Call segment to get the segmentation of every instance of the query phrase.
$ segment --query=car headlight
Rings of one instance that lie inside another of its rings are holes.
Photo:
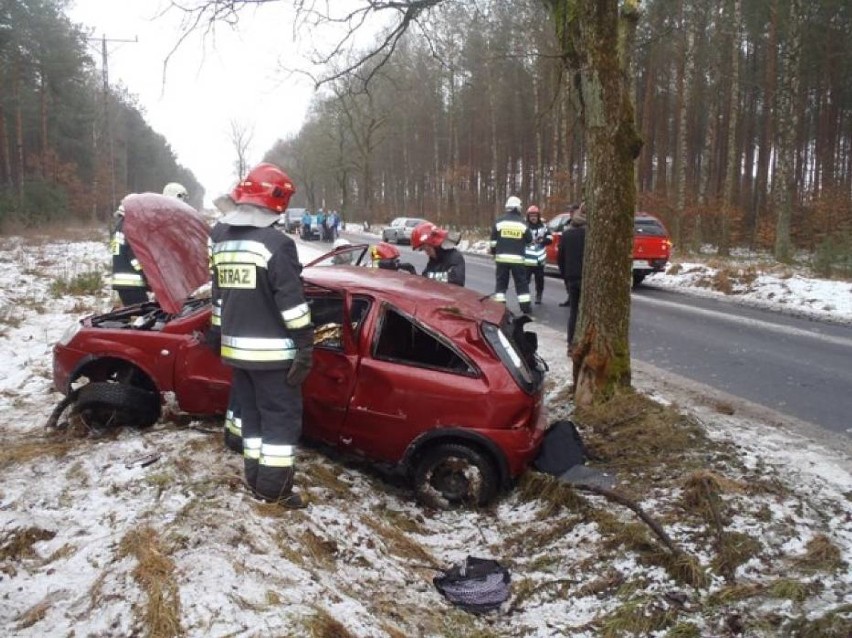
[[[59,345],[66,346],[75,337],[82,327],[82,324],[79,320],[66,329],[63,334],[59,340]]]

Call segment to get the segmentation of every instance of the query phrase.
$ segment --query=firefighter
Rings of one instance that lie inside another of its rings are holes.
[[[268,163],[260,163],[234,189],[235,210],[224,216],[211,232],[213,269],[212,288],[214,313],[218,312],[221,329],[221,357],[233,370],[233,394],[240,411],[246,484],[255,498],[292,508],[304,507],[304,500],[293,490],[295,451],[301,433],[302,413],[301,386],[312,366],[313,328],[309,306],[305,300],[297,251],[294,240],[272,228],[295,191],[292,181],[280,168]]]
[[[505,203],[505,214],[498,219],[492,228],[490,243],[490,251],[495,259],[495,273],[496,281],[495,292],[492,297],[496,301],[505,304],[510,275],[514,281],[517,297],[521,312],[528,314],[532,312],[528,277],[524,263],[526,246],[532,242],[532,235],[521,214],[521,200],[515,196],[510,196]]]
[[[535,281],[535,304],[541,304],[544,287],[544,269],[546,258],[546,246],[552,244],[552,236],[550,231],[541,220],[540,211],[537,206],[531,205],[527,210],[526,217],[527,225],[532,235],[532,242],[525,248],[525,264],[527,273],[528,287],[531,281]]]
[[[397,248],[386,242],[380,242],[370,247],[370,252],[371,266],[375,268],[394,270],[402,270],[411,274],[417,274],[413,265],[407,262],[401,262],[400,258],[401,254]]]
[[[414,250],[423,250],[428,256],[428,262],[422,274],[425,277],[438,281],[463,286],[465,282],[465,261],[463,256],[455,247],[458,241],[450,238],[448,231],[438,227],[430,222],[423,222],[413,229],[411,237],[411,245]]]
[[[111,281],[112,288],[118,295],[122,305],[127,306],[147,302],[150,289],[140,264],[125,237],[123,230],[125,212],[122,205],[115,213],[116,221],[112,235],[110,245],[113,269]],[[163,195],[173,197],[185,202],[188,195],[187,191],[180,183],[172,182],[166,185],[163,190]]]

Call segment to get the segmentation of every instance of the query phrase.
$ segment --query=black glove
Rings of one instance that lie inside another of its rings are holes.
[[[310,372],[312,365],[313,346],[309,346],[298,350],[290,366],[287,377],[287,382],[292,386],[298,386],[302,384]]]

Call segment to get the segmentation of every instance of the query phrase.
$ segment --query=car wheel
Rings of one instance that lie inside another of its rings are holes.
[[[76,411],[88,426],[101,429],[120,426],[147,427],[153,425],[160,417],[160,405],[157,393],[127,384],[103,382],[91,382],[80,388],[75,404]]]
[[[498,476],[496,466],[489,457],[477,449],[464,444],[446,443],[427,449],[422,455],[416,464],[414,472],[414,486],[418,500],[425,506],[443,509],[466,505],[485,505],[495,496],[498,486]]]
[[[633,287],[639,286],[644,280],[646,276],[645,272],[634,271],[632,276],[633,282]]]

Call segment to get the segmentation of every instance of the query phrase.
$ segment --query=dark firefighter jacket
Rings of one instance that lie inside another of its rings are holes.
[[[429,260],[422,274],[423,276],[434,280],[457,285],[464,286],[465,280],[465,261],[463,256],[456,248],[444,249],[440,247],[436,249],[436,257]]]
[[[218,322],[221,328],[221,355],[226,364],[245,369],[266,369],[289,368],[297,350],[312,345],[313,335],[310,310],[305,300],[301,276],[301,269],[294,241],[272,227],[237,226],[219,222],[211,232],[213,273],[212,282],[214,325]]]
[[[121,208],[111,239],[112,267],[112,275],[111,284],[114,289],[149,289],[141,267],[124,235],[123,228],[125,217]]]
[[[495,256],[495,263],[515,264],[524,265],[525,251],[528,244],[532,243],[532,235],[524,219],[518,210],[513,209],[498,219],[492,228],[490,244],[491,253]]]

